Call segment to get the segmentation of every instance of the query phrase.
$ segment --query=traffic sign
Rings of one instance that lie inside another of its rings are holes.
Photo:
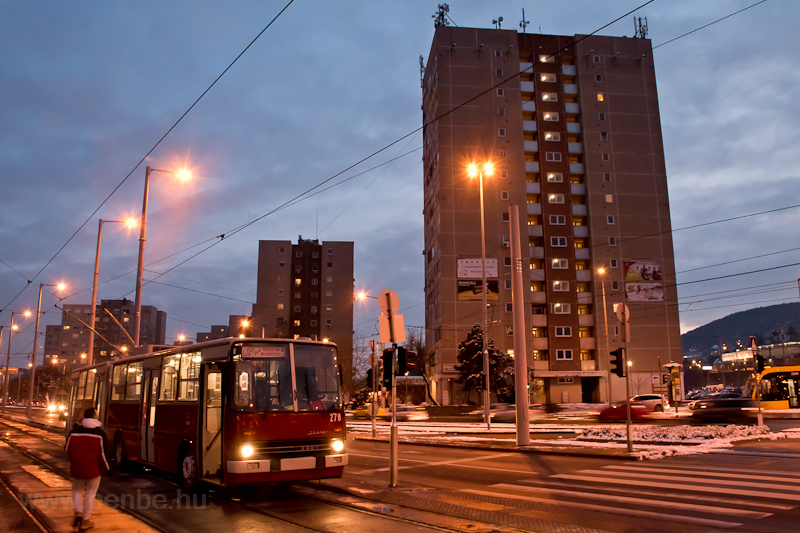
[[[630,312],[628,306],[624,304],[617,306],[616,315],[619,321],[627,323],[630,318]]]
[[[378,297],[378,305],[384,315],[392,315],[397,314],[399,307],[399,298],[395,292],[389,289],[384,289]]]

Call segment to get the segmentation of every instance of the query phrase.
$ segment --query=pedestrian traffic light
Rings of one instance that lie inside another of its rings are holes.
[[[382,377],[382,386],[389,388],[392,386],[393,358],[394,349],[384,349],[381,356],[383,370]]]
[[[406,371],[407,351],[405,347],[397,347],[397,375],[403,375]]]
[[[611,372],[615,374],[620,377],[625,377],[627,370],[625,352],[624,348],[619,348],[609,353],[611,357],[610,362],[610,366]]]
[[[368,368],[366,374],[366,383],[368,388],[371,389],[374,387],[374,383],[373,379],[374,375],[373,370],[372,368]]]
[[[765,368],[764,356],[756,354],[755,358],[756,364],[756,372],[758,373],[762,373]]]

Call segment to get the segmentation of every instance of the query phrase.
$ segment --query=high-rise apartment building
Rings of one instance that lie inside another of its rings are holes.
[[[299,237],[297,245],[287,241],[259,241],[257,300],[253,307],[250,335],[260,337],[298,338],[307,337],[316,340],[327,339],[337,344],[343,375],[345,390],[352,392],[352,353],[354,280],[353,275],[354,247],[352,242],[325,242]]]
[[[91,304],[64,304],[60,325],[50,325],[46,326],[44,350],[45,364],[54,358],[69,365],[79,363],[88,350],[88,337],[89,331],[81,322],[90,323]],[[128,354],[132,353],[132,343],[122,330],[133,336],[133,318],[135,311],[134,302],[126,299],[119,300],[102,300],[96,307],[95,329],[104,339],[95,334],[94,343],[94,362],[99,363],[111,357],[123,354],[118,348],[126,347]],[[155,307],[142,305],[141,333],[140,338],[142,345],[161,345],[165,344],[166,320],[166,312],[158,311]]]
[[[482,322],[481,246],[479,180],[468,177],[467,165],[493,163],[494,173],[483,178],[488,288],[488,333],[501,351],[513,353],[513,334],[525,334],[532,401],[558,403],[601,402],[624,398],[625,382],[609,372],[609,352],[627,345],[635,393],[657,390],[659,365],[682,359],[666,174],[651,43],[641,38],[523,34],[510,30],[438,26],[436,30],[423,78],[426,343],[435,365],[434,392],[438,401],[451,404],[465,399],[456,383],[457,346],[474,324]],[[519,206],[525,331],[512,330],[510,230],[509,205]],[[626,341],[617,311],[628,305],[630,336]]]

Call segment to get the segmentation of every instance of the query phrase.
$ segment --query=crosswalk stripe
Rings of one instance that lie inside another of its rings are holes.
[[[744,479],[749,479],[765,481],[779,481],[785,483],[791,483],[800,484],[800,479],[794,479],[783,477],[771,476],[760,474],[754,475],[752,472],[748,474],[740,473],[714,472],[703,472],[702,475],[707,476],[725,478],[731,478],[739,480]],[[635,470],[642,472],[665,473],[681,474],[688,476],[693,476],[692,479],[696,479],[698,472],[663,467],[643,466],[634,467],[629,465],[610,465],[602,467],[605,469],[620,470],[626,471]]]
[[[651,505],[663,508],[669,508],[716,514],[724,514],[733,516],[759,519],[773,515],[768,513],[728,507],[719,507],[669,501],[661,499],[655,500],[641,498],[611,495],[607,494],[555,489],[542,487],[532,487],[502,483],[493,485],[490,487],[522,491],[563,495],[573,497],[607,501],[626,504],[645,505]]]
[[[705,495],[691,494],[663,491],[646,491],[638,487],[635,494],[642,496],[652,496],[663,499],[664,498],[683,499],[695,501],[701,501],[751,507],[756,507],[769,509],[788,510],[793,509],[798,506],[785,504],[777,502],[758,502],[753,500],[749,500],[727,497],[723,498]],[[520,480],[517,482],[546,487],[555,486],[569,488],[575,487],[571,483],[546,480]],[[605,492],[615,492],[627,494],[631,493],[630,488],[624,488],[602,487]]]
[[[732,528],[742,525],[741,523],[723,521],[718,520],[667,514],[633,509],[624,509],[606,506],[582,503],[564,500],[558,500],[510,494],[501,494],[494,492],[469,489],[462,489],[461,492],[484,496],[499,497],[539,503],[543,503],[565,507],[576,507],[605,513],[618,514],[653,519],[675,521],[714,527]]]
[[[616,474],[631,478],[666,481],[676,481],[687,482],[687,477],[661,475],[657,475],[650,473],[620,472]],[[747,487],[754,488],[771,489],[796,492],[800,492],[800,486],[796,487],[788,486],[784,484],[778,484],[749,482]],[[699,476],[695,476],[689,481],[713,484],[726,484],[730,483],[728,480],[708,478]],[[608,471],[596,470],[582,470],[578,473],[587,474],[608,474]]]
[[[708,486],[698,485],[688,485],[684,483],[665,483],[646,480],[590,476],[586,475],[557,474],[550,477],[554,478],[603,483],[639,486],[646,486],[662,488],[679,489],[699,492],[724,493],[734,495],[773,499],[796,501],[800,501],[800,495],[742,489],[731,487]]]
[[[730,473],[754,474],[783,476],[787,478],[796,478],[800,481],[800,473],[795,473],[783,471],[769,470],[762,470],[729,468],[725,467],[725,472]],[[710,467],[698,465],[677,465],[671,464],[668,468],[690,472],[694,474],[699,471],[718,472],[720,467]],[[633,465],[610,465],[602,468],[621,468],[644,469],[648,470],[653,469],[665,468],[665,467],[641,464]]]
[[[800,456],[796,453],[769,452],[767,451],[755,451],[735,450],[717,449],[709,452],[709,453],[752,456],[769,457],[783,458],[798,459]]]

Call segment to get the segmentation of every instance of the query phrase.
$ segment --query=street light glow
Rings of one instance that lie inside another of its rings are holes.
[[[124,221],[125,226],[132,229],[138,226],[138,221],[136,218],[130,217]]]
[[[598,268],[597,273],[601,275],[605,274],[605,268],[601,267],[602,268]]]
[[[26,317],[30,317],[32,313],[31,311],[27,310],[22,314]]]
[[[186,168],[184,168],[177,171],[175,171],[176,176],[181,180],[183,181],[187,181],[191,179],[192,178],[192,174],[190,170]]]
[[[178,340],[181,342],[185,341],[186,337],[185,335],[181,334],[178,336]]]
[[[249,320],[243,320],[241,323],[242,327],[246,327],[245,328],[249,327],[250,323]]]
[[[61,291],[66,289],[66,284],[62,282],[56,285],[57,289]]]
[[[366,298],[366,294],[364,291],[360,291],[357,295],[357,299],[361,300],[362,301]]]

